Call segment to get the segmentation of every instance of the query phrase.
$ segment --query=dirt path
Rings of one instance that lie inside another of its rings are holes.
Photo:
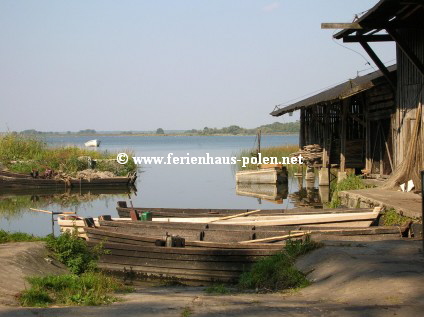
[[[25,278],[27,276],[37,276],[49,274],[60,274],[66,272],[63,265],[49,258],[43,242],[20,242],[16,243],[12,243],[0,244],[0,305],[17,305],[15,297],[20,291],[24,290],[27,285]]]
[[[122,296],[125,301],[108,306],[94,307],[61,307],[44,309],[0,308],[0,317],[39,316],[47,317],[94,316],[112,317],[119,316],[141,316],[145,317],[178,316],[186,317],[191,316],[232,316],[236,317],[255,316],[359,316],[420,316],[424,310],[424,256],[418,252],[422,241],[379,241],[379,242],[334,246],[328,245],[305,256],[297,261],[297,266],[306,272],[311,272],[307,275],[313,281],[312,285],[298,292],[283,294],[237,294],[221,296],[207,295],[202,287],[148,287],[140,288],[134,293]]]

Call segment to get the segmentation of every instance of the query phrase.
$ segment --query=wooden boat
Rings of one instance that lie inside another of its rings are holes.
[[[95,140],[91,140],[84,143],[86,147],[99,147],[101,142],[100,140],[94,139]]]
[[[283,201],[283,199],[286,199],[288,195],[288,183],[280,184],[268,184],[246,183],[236,183],[236,194],[242,196],[252,197],[266,200],[272,202],[281,204]]]
[[[252,215],[224,220],[220,217],[153,217],[152,221],[145,222],[165,228],[173,224],[174,228],[208,228],[212,226],[220,225],[245,230],[250,227],[260,228],[265,227],[268,231],[272,228],[281,231],[283,226],[289,226],[291,230],[295,230],[296,226],[300,227],[317,228],[361,228],[369,227],[379,214],[379,208],[355,210],[350,209],[334,210],[328,210],[323,212],[313,211],[306,214],[298,211],[287,212],[276,216],[256,216]],[[86,225],[81,218],[62,217],[57,219],[62,231],[72,231],[76,228],[83,237],[85,233],[84,228]],[[121,220],[129,227],[144,223],[140,221],[133,221],[129,218],[112,218],[112,220]],[[95,218],[93,220],[95,226],[101,226],[99,219]]]
[[[136,173],[123,177],[100,178],[84,179],[69,178],[67,179],[41,178],[41,177],[34,178],[30,175],[5,171],[0,171],[0,186],[3,188],[48,188],[52,189],[79,188],[87,187],[85,188],[124,186],[134,186],[137,177]]]
[[[278,252],[278,249],[266,248],[266,249],[246,247],[242,247],[234,249],[217,249],[197,247],[170,247],[133,245],[118,243],[106,243],[102,244],[109,254],[102,255],[98,263],[98,267],[103,270],[130,276],[145,277],[155,277],[172,279],[191,280],[213,282],[235,282],[242,272],[249,270],[253,263],[260,259]]]
[[[196,234],[196,227],[200,224],[183,224],[188,226],[184,228],[172,228],[173,225],[182,225],[174,223],[132,222],[99,220],[99,228],[86,227],[86,237],[90,245],[101,244],[108,252],[101,256],[98,265],[102,270],[134,276],[155,277],[213,282],[222,281],[231,282],[236,281],[240,274],[249,269],[254,262],[262,258],[279,252],[284,245],[285,239],[292,237],[302,237],[311,233],[313,240],[336,240],[351,241],[399,239],[401,229],[397,227],[384,227],[341,229],[315,229],[308,231],[296,232],[285,229],[278,231],[268,230],[268,228],[250,228],[236,225],[230,226],[211,224],[211,228],[204,228]],[[166,239],[175,233],[186,239],[183,247],[166,247]]]
[[[134,210],[139,213],[148,212],[152,212],[155,217],[209,217],[224,216],[235,215],[246,212],[251,211],[250,209],[219,209],[197,208],[166,208],[144,207],[128,207],[126,201],[118,201],[116,209],[117,209],[119,217],[124,218],[130,218],[130,210]],[[258,214],[265,215],[276,215],[281,214],[285,211],[281,209],[266,209],[268,210],[263,210]]]
[[[165,223],[137,222],[111,221],[99,220],[99,227],[93,228],[85,227],[86,236],[89,240],[98,242],[105,241],[116,243],[120,243],[138,245],[153,245],[158,244],[158,240],[162,241],[169,236],[178,236],[186,238],[186,246],[197,247],[222,248],[235,248],[240,244],[258,245],[265,247],[278,247],[279,243],[284,244],[284,241],[292,237],[301,237],[300,233],[308,234],[313,236],[315,240],[332,239],[336,236],[349,236],[349,239],[378,234],[383,234],[387,237],[391,238],[400,236],[400,232],[404,232],[407,228],[377,226],[366,228],[348,228],[344,227],[336,228],[320,228],[308,226],[250,227],[243,226],[215,225],[200,227],[191,225],[185,226],[174,226],[175,223]],[[275,242],[266,244],[260,242]]]
[[[288,175],[286,167],[281,168],[277,167],[275,168],[270,168],[254,170],[248,170],[240,171],[236,172],[236,183],[249,183],[268,184],[272,184],[283,183],[288,181]]]

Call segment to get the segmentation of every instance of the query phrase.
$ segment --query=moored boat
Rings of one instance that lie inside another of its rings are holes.
[[[3,188],[27,188],[25,189],[34,188],[63,188],[86,188],[124,186],[134,186],[137,176],[136,172],[125,177],[90,178],[53,178],[55,177],[48,178],[44,178],[40,176],[35,177],[29,174],[15,173],[7,171],[0,171],[0,186]]]
[[[90,140],[84,143],[86,147],[99,147],[101,142],[100,140],[94,139],[95,140]]]
[[[245,170],[236,172],[236,183],[247,183],[268,184],[275,184],[284,183],[288,181],[288,175],[286,167],[275,167],[255,170]]]

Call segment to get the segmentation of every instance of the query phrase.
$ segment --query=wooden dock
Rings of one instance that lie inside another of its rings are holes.
[[[409,192],[405,192],[375,188],[370,189],[352,190],[341,191],[339,194],[343,204],[351,208],[371,208],[377,206],[381,206],[387,209],[393,208],[399,213],[404,216],[412,218],[422,218],[422,213],[421,209],[422,199],[420,195]]]

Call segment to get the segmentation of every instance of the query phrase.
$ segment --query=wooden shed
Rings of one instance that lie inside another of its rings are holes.
[[[372,73],[354,78],[327,90],[288,106],[274,109],[271,115],[278,116],[295,111],[300,109],[300,121],[301,125],[299,140],[300,146],[318,144],[323,148],[322,161],[321,167],[339,167],[342,172],[347,168],[354,168],[359,170],[366,169],[369,174],[389,175],[392,171],[392,147],[390,123],[391,117],[395,110],[395,95],[390,86],[385,79],[381,71],[374,71]],[[396,78],[396,64],[387,69],[391,77]]]
[[[338,86],[328,91],[281,109],[276,109],[270,114],[277,116],[296,110],[301,109],[301,128],[300,145],[317,143],[323,146],[322,165],[338,164],[342,170],[346,167],[364,168],[369,174],[391,175],[388,185],[393,187],[412,179],[417,189],[421,188],[420,179],[420,170],[424,169],[424,115],[423,111],[424,63],[424,0],[401,1],[397,0],[382,0],[352,23],[323,23],[322,28],[343,28],[333,36],[347,43],[358,42],[378,67],[380,71],[354,79],[351,94],[341,91]],[[386,41],[395,42],[397,55],[396,68],[385,66],[370,46],[371,41],[375,45]]]
[[[353,24],[334,35],[335,39],[341,39],[345,42],[357,42],[361,45],[385,76],[387,81],[396,93],[396,107],[391,119],[391,138],[393,146],[393,163],[395,171],[392,180],[393,187],[412,178],[417,188],[420,187],[420,170],[424,169],[424,134],[423,115],[424,59],[424,0],[414,0],[403,1],[395,0],[381,0]],[[387,69],[369,45],[370,42],[381,42],[384,41],[395,41],[397,53],[397,81],[391,77]]]

